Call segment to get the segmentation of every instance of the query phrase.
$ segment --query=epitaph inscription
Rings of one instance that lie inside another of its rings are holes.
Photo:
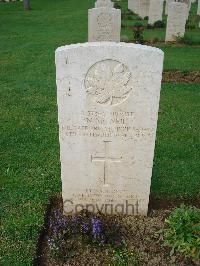
[[[99,104],[107,106],[111,106],[119,104],[125,101],[129,96],[133,88],[129,85],[130,77],[131,79],[131,74],[127,66],[117,61],[113,60],[105,60],[100,62],[99,62],[92,66],[89,70],[86,76],[85,83],[86,91],[91,97],[93,101]]]
[[[113,34],[112,30],[114,26],[113,27],[113,22],[112,15],[108,13],[104,13],[102,12],[97,16],[96,25],[96,34],[97,38],[96,41],[102,41],[100,40],[104,39],[109,41],[110,38]]]

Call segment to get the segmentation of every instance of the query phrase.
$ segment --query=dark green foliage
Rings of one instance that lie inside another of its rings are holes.
[[[137,43],[143,44],[142,43],[144,42],[144,38],[143,34],[144,28],[142,24],[138,22],[139,23],[134,23],[136,24],[132,27],[133,33],[134,42]]]
[[[193,38],[189,37],[186,35],[183,37],[178,37],[176,38],[178,43],[182,44],[191,45],[199,45],[200,43],[200,41],[198,41],[196,42]]]
[[[154,24],[154,28],[165,28],[165,23],[162,21],[156,21]]]
[[[175,252],[181,252],[184,256],[195,259],[200,259],[200,210],[193,207],[189,207],[182,205],[181,207],[174,210],[166,221],[165,220],[166,225],[166,229],[164,229],[164,241],[166,245],[172,247],[171,256]]]
[[[154,29],[154,25],[148,24],[147,24],[146,28],[149,29]]]
[[[114,8],[119,9],[121,9],[121,7],[119,3],[115,2],[114,4]]]

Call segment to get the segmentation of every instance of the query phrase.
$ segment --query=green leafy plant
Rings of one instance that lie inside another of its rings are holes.
[[[138,257],[137,253],[133,251],[129,251],[127,247],[125,246],[121,249],[117,249],[113,250],[113,255],[110,266],[129,266],[127,265],[137,266],[139,265],[138,261]]]
[[[185,76],[189,75],[190,72],[188,70],[184,70],[180,72],[183,74],[181,75]]]
[[[194,259],[200,259],[200,210],[194,207],[188,207],[182,204],[181,207],[174,210],[169,217],[165,222],[167,226],[163,231],[164,235],[164,241],[165,245],[171,247],[171,256],[176,252],[180,252],[186,257]]]

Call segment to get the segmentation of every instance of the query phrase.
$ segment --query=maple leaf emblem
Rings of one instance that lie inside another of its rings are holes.
[[[125,65],[119,62],[112,60],[107,60],[96,63],[91,68],[88,72],[85,82],[86,90],[87,93],[92,96],[95,101],[100,104],[107,105],[114,105],[123,102],[128,96],[132,89],[132,88],[128,86],[131,77],[131,73]]]

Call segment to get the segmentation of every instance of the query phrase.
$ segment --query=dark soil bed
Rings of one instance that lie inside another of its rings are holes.
[[[163,79],[162,81],[167,83],[167,82],[184,83],[200,83],[200,71],[194,71],[182,72],[178,70],[171,70],[169,71],[164,71],[163,74]]]
[[[191,260],[187,259],[180,255],[170,256],[170,249],[163,245],[163,240],[160,234],[156,233],[164,227],[164,220],[170,213],[173,207],[178,205],[185,200],[175,200],[171,201],[163,200],[163,201],[150,198],[150,209],[148,217],[119,216],[115,218],[116,222],[122,226],[123,230],[123,235],[129,250],[136,252],[137,255],[138,265],[149,265],[153,266],[162,265],[160,266],[179,265],[186,266],[197,265]],[[44,229],[40,236],[38,243],[37,257],[34,262],[34,265],[50,265],[54,266],[59,265],[81,266],[92,265],[109,265],[112,256],[111,251],[105,248],[101,249],[82,242],[79,238],[75,241],[70,243],[74,251],[75,255],[64,264],[60,262],[53,260],[51,256],[47,241],[48,237],[48,224],[53,211],[58,209],[62,210],[62,201],[61,197],[53,199],[48,207]],[[199,201],[193,201],[194,205],[199,206]],[[160,207],[164,207],[163,209],[159,209]]]

